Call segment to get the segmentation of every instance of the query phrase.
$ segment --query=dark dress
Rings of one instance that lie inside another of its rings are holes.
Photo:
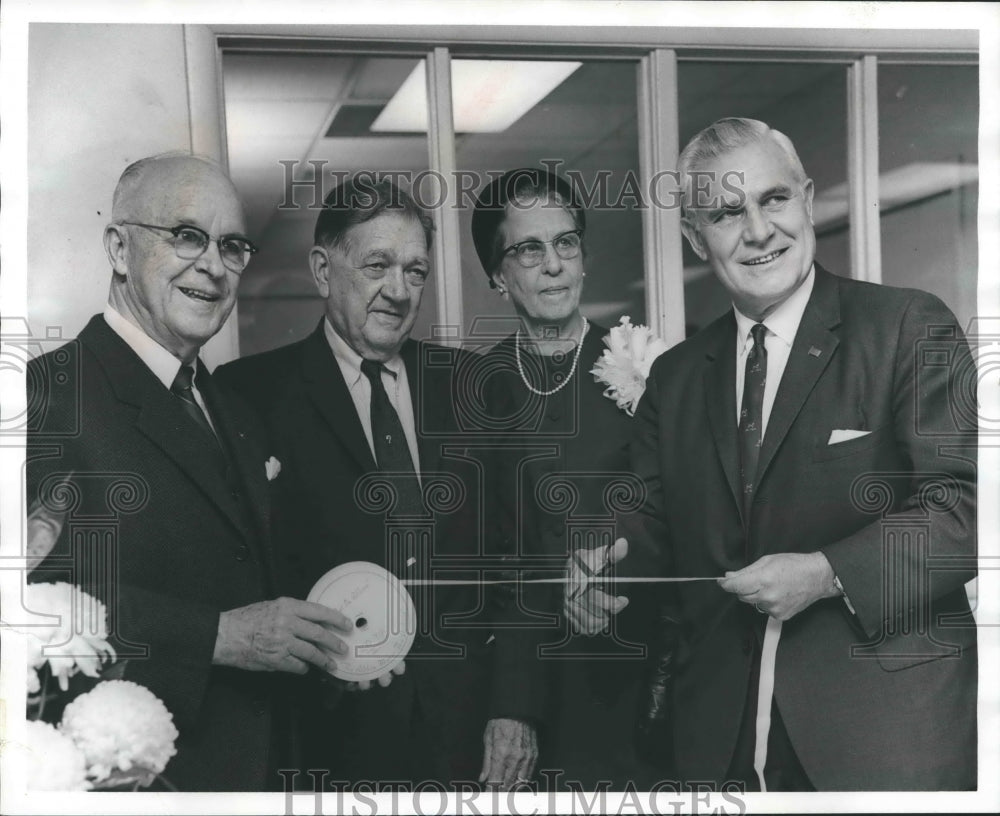
[[[513,335],[498,343],[487,356],[492,362],[486,384],[487,404],[508,447],[496,457],[493,498],[499,547],[519,560],[522,577],[557,577],[563,573],[568,555],[582,545],[589,548],[614,542],[616,514],[635,512],[641,490],[629,470],[630,417],[608,397],[589,371],[605,349],[602,339],[608,331],[591,323],[575,373],[564,388],[546,397],[528,391],[517,369]],[[526,585],[507,602],[519,610],[521,624],[496,631],[498,651],[506,655],[505,666],[519,666],[519,676],[498,679],[521,690],[521,711],[511,699],[509,711],[493,710],[493,716],[530,717],[539,729],[539,781],[544,788],[593,790],[606,783],[618,791],[630,780],[638,789],[648,788],[655,779],[650,768],[637,759],[632,742],[639,687],[644,674],[646,627],[651,617],[650,602],[633,584],[629,591],[630,606],[618,617],[611,632],[593,637],[572,637],[561,613],[563,586],[549,584]],[[547,358],[522,348],[521,360],[527,377],[537,390],[549,391],[570,374],[575,348]]]

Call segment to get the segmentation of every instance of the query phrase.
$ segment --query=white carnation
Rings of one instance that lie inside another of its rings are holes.
[[[112,680],[99,683],[93,690],[78,697],[66,707],[60,728],[73,739],[86,757],[88,775],[99,782],[116,770],[127,771],[135,766],[160,774],[176,751],[174,743],[178,735],[172,716],[160,699],[143,686],[130,681]]]
[[[26,789],[34,791],[80,791],[91,788],[86,776],[86,761],[84,755],[71,738],[62,733],[50,724],[40,721],[28,720],[26,724]]]
[[[633,416],[645,389],[646,378],[655,359],[668,348],[664,341],[654,336],[651,330],[643,325],[632,326],[629,316],[621,316],[620,325],[611,329],[604,341],[607,348],[591,370],[596,382],[607,385],[603,395],[616,401],[617,406]]]
[[[102,661],[115,658],[115,652],[107,641],[105,605],[73,585],[64,582],[27,584],[24,589],[24,604],[27,609],[40,616],[54,616],[47,621],[18,629],[27,636],[27,653],[30,672],[28,679],[29,693],[37,693],[39,689],[37,672],[47,661],[62,690],[67,691],[69,678],[79,671],[91,677],[98,677]]]

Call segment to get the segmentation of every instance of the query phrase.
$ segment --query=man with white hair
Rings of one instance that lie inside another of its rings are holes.
[[[976,634],[963,584],[975,574],[976,401],[961,374],[976,371],[955,316],[933,295],[835,277],[814,261],[813,188],[789,139],[758,120],[721,119],[695,136],[679,157],[685,193],[682,229],[696,254],[710,265],[732,300],[733,310],[656,360],[635,418],[631,463],[648,490],[640,527],[626,531],[634,562],[653,557],[665,575],[716,579],[676,583],[672,737],[678,775],[689,780],[734,781],[751,790],[936,790],[976,788]],[[566,609],[584,630],[598,627],[617,606],[592,591]]]
[[[256,415],[237,396],[214,382],[197,353],[219,331],[233,308],[240,275],[256,249],[245,235],[244,211],[231,181],[214,163],[186,154],[166,154],[137,161],[124,170],[114,194],[111,222],[104,231],[104,244],[112,269],[108,304],[71,343],[30,362],[27,379],[29,407],[27,493],[29,503],[60,519],[62,537],[32,574],[32,580],[69,580],[108,604],[108,628],[120,654],[115,676],[146,686],[166,704],[179,731],[176,754],[163,773],[179,790],[280,790],[276,671],[303,674],[311,664],[328,671],[347,649],[341,637],[352,625],[340,612],[292,598],[272,599],[278,588],[270,539],[269,479],[277,474]]]

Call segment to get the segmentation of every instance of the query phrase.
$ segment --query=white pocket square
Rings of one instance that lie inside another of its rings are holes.
[[[832,430],[828,441],[828,445],[832,445],[869,435],[872,431],[860,430],[850,430],[837,429]]]
[[[281,468],[281,463],[272,455],[265,464],[266,475],[268,481],[274,480],[280,472]]]

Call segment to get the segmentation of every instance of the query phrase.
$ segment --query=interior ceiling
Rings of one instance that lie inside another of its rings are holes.
[[[224,90],[230,171],[247,204],[250,230],[261,237],[274,217],[312,216],[300,207],[283,213],[278,206],[284,198],[286,170],[279,160],[299,162],[311,177],[306,161],[321,161],[331,170],[390,169],[418,171],[427,167],[427,140],[424,134],[325,139],[329,124],[344,103],[386,104],[416,64],[416,59],[311,55],[234,53],[224,55]],[[602,62],[585,64],[503,134],[458,134],[456,141],[459,168],[507,168],[533,154],[561,159],[570,167],[579,167],[590,151],[599,146],[606,152],[609,139],[622,141],[621,148],[629,157],[636,155],[636,81],[632,64]],[[761,108],[815,80],[813,70],[789,70],[787,65],[757,66],[751,78],[716,63],[688,78],[682,100],[681,123],[708,123],[725,99],[733,99],[733,108],[745,111]],[[313,196],[300,190],[296,199],[308,203]]]
[[[324,192],[333,184],[329,171],[386,170],[420,171],[429,165],[426,134],[331,138],[325,137],[338,110],[345,104],[385,105],[418,62],[416,58],[258,53],[226,53],[222,59],[230,173],[246,204],[250,235],[263,247],[244,286],[254,291],[275,275],[283,275],[285,291],[315,292],[303,263],[291,275],[287,258],[300,258],[311,243],[315,217],[313,188],[299,186],[294,192],[286,186],[288,171],[281,161],[297,163],[296,178],[312,179],[312,161],[325,170]],[[605,168],[617,173],[639,166],[635,63],[591,62],[583,65],[504,133],[456,135],[457,164],[460,169],[502,170],[550,159],[562,160],[566,167],[593,172]],[[756,65],[750,78],[738,66],[715,63],[700,69],[687,65],[680,112],[682,139],[711,122],[729,99],[734,110],[753,115],[839,66]]]
[[[283,212],[277,208],[284,196],[286,171],[278,160],[325,162],[326,169],[341,171],[372,169],[420,171],[429,165],[426,134],[331,138],[324,137],[338,109],[345,104],[385,104],[417,63],[417,59],[253,54],[232,54],[224,57],[225,106],[230,171],[246,201],[251,231],[261,236],[275,217],[313,217],[301,208]],[[459,134],[456,141],[459,168],[506,167],[509,162],[524,161],[524,155],[558,156],[572,166],[575,159],[614,135],[627,141],[625,149],[635,154],[635,76],[633,70],[603,71],[599,65],[584,66],[503,134]],[[313,193],[299,189],[296,200],[309,203]],[[305,178],[311,178],[312,168],[302,163]],[[601,116],[595,116],[595,101],[601,104]],[[551,126],[553,120],[560,123],[555,133]]]

